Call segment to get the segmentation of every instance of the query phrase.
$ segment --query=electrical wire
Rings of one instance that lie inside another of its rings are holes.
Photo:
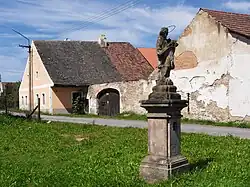
[[[75,31],[84,29],[90,26],[91,25],[95,24],[114,15],[119,14],[119,13],[124,11],[132,7],[133,7],[138,4],[142,0],[135,0],[131,1],[131,0],[123,4],[111,9],[107,11],[105,11],[99,15],[92,17],[88,20],[83,22],[86,22],[79,27],[71,29],[68,30],[63,32],[62,34],[56,36],[61,36],[66,33]],[[96,18],[98,19],[95,19]],[[89,23],[86,23],[87,22]]]
[[[114,8],[103,11],[101,14],[91,17],[90,18],[90,19],[86,21],[85,19],[83,22],[89,22],[96,19],[97,18],[99,18],[101,16],[106,16],[104,15],[108,13],[108,14],[117,9],[122,8],[123,8],[124,4],[126,6],[128,4],[134,2],[134,0],[130,0],[126,2],[115,7]],[[67,32],[72,30],[72,28],[65,31],[66,32]],[[73,28],[73,30],[79,28],[79,26],[76,26],[78,27]]]

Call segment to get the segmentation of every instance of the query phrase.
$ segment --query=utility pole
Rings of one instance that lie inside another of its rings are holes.
[[[29,45],[19,45],[19,47],[26,48],[28,48],[29,58],[29,108],[30,114],[33,109],[32,104],[33,93],[32,95],[33,88],[32,90],[33,85],[32,81],[33,73],[32,68],[33,70],[32,63],[33,59],[32,58],[32,52],[31,48],[30,39],[25,36],[21,33],[13,29],[12,30],[27,40],[28,44]]]

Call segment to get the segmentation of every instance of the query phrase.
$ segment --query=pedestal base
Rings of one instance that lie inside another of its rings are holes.
[[[165,158],[158,158],[148,155],[150,156],[145,157],[141,164],[140,169],[140,176],[144,178],[148,183],[153,183],[169,179],[169,177],[173,174],[180,173],[189,170],[189,164],[186,158],[180,155],[180,156],[173,157],[169,159]]]

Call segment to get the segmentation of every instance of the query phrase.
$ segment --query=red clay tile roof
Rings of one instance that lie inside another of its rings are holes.
[[[248,38],[250,37],[250,14],[244,14],[228,12],[213,10],[211,10],[202,8],[199,10],[202,10],[206,12],[211,16],[217,21],[221,23],[221,24],[229,29],[229,31],[245,36]]]
[[[156,53],[156,49],[154,48],[138,48],[138,49],[142,54],[149,62],[154,69],[157,67],[158,63],[158,61]]]
[[[121,74],[123,82],[124,81],[133,81],[143,79],[148,79],[149,75],[153,72],[153,68],[147,60],[140,52],[138,49],[133,47],[130,43],[126,42],[108,42],[108,47],[103,48],[106,53],[109,57],[111,61],[112,64],[116,67],[117,71]]]

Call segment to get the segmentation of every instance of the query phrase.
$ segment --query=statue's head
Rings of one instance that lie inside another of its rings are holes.
[[[168,28],[166,27],[162,27],[160,31],[160,35],[166,36],[167,34],[168,36]]]

